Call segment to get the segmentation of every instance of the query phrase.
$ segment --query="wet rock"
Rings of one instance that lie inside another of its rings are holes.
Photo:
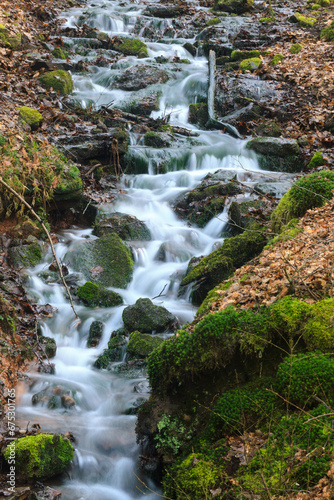
[[[132,215],[125,214],[118,212],[116,212],[105,218],[98,219],[94,228],[94,234],[100,236],[111,233],[117,233],[122,240],[131,241],[135,240],[146,241],[151,240],[151,234],[145,223],[141,221]]]
[[[71,201],[76,200],[82,196],[83,185],[80,172],[78,168],[74,165],[70,165],[67,170],[65,170],[61,173],[61,177],[59,182],[56,187],[53,191],[53,200],[57,202]]]
[[[141,394],[146,393],[146,394],[150,393],[150,388],[148,380],[142,382],[138,382],[134,387],[134,392],[137,393]]]
[[[219,11],[237,14],[239,15],[249,11],[251,8],[254,2],[254,0],[215,0],[214,6],[214,10]]]
[[[57,347],[55,339],[48,337],[39,337],[39,338],[38,342],[41,347],[42,345],[42,352],[46,355],[42,356],[45,358],[45,357],[49,359],[54,357],[56,355]]]
[[[156,148],[159,148],[170,147],[173,140],[173,138],[170,134],[151,131],[150,131],[145,134],[144,138],[144,142],[145,146]]]
[[[281,135],[282,131],[281,127],[276,121],[272,120],[264,120],[256,126],[255,130],[257,135],[262,136],[274,137],[278,137]]]
[[[145,359],[153,350],[161,345],[163,341],[160,337],[156,336],[149,335],[138,332],[140,331],[136,331],[130,334],[129,341],[127,347],[127,353],[129,360],[138,358]]]
[[[17,269],[31,267],[35,266],[42,261],[42,251],[40,245],[36,244],[13,246],[8,249],[8,260],[11,266]]]
[[[69,157],[74,158],[78,161],[86,161],[92,159],[96,159],[105,160],[110,159],[110,145],[114,136],[114,131],[110,131],[107,133],[101,133],[92,137],[92,134],[80,134],[71,137],[65,136],[61,136],[57,138],[57,142]]]
[[[189,42],[186,42],[183,46],[184,50],[185,49],[194,57],[196,56],[197,50],[195,46]]]
[[[167,71],[159,69],[155,66],[147,65],[133,65],[128,68],[117,78],[116,87],[124,90],[131,91],[143,89],[149,86],[149,85],[163,83],[167,82],[170,77]]]
[[[252,210],[256,210],[267,207],[264,201],[254,199],[252,200],[248,199],[241,201],[233,201],[230,206],[228,212],[228,216],[229,218],[228,223],[227,232],[232,235],[238,234],[244,231],[248,227],[252,225],[256,221],[252,216]]]
[[[33,406],[39,405],[43,407],[45,406],[50,409],[69,408],[64,404],[71,405],[68,407],[72,408],[75,406],[75,401],[71,395],[70,391],[61,386],[57,386],[53,387],[49,387],[37,393],[32,396],[32,402]]]
[[[190,104],[189,107],[189,113],[188,115],[189,123],[200,125],[201,127],[205,127],[209,119],[208,111],[208,107],[206,103],[197,103],[195,104]]]
[[[145,16],[151,17],[164,18],[170,18],[179,17],[185,10],[184,6],[178,5],[152,5],[147,7],[146,8],[142,14]]]
[[[61,498],[61,492],[54,489],[48,486],[40,485],[38,486],[39,490],[35,493],[36,497],[35,496],[36,500],[57,500]]]
[[[246,132],[247,128],[247,122],[251,121],[260,117],[261,111],[260,107],[253,103],[249,104],[249,105],[235,111],[221,118],[222,123],[227,123],[235,127],[242,132]]]
[[[136,99],[130,101],[124,105],[122,105],[122,109],[127,112],[137,115],[142,116],[150,116],[151,112],[159,110],[159,97],[158,93],[152,93],[151,95]]]
[[[99,284],[95,284],[90,281],[78,288],[77,293],[78,297],[86,304],[90,307],[113,307],[123,304],[123,298],[117,293],[111,290],[109,290]]]
[[[98,346],[102,337],[103,332],[104,324],[102,321],[96,320],[94,321],[93,321],[90,327],[87,342],[87,347],[94,347]]]
[[[66,409],[71,409],[75,406],[75,402],[73,398],[69,395],[62,395],[61,398],[61,402],[62,406]]]
[[[49,374],[50,375],[54,375],[56,372],[54,363],[40,363],[38,367],[38,372],[43,373]]]
[[[266,181],[260,182],[255,184],[254,188],[255,192],[265,195],[274,196],[272,197],[280,198],[290,189],[293,183],[293,179],[289,180],[285,180],[274,182],[276,181]]]
[[[122,316],[125,328],[130,332],[137,331],[145,333],[151,333],[155,331],[160,332],[176,329],[175,328],[178,319],[165,308],[161,306],[157,306],[149,299],[142,298],[137,300],[135,304],[127,307],[124,310]]]
[[[131,278],[132,274],[133,262],[130,250],[115,233],[104,235],[100,238],[93,241],[85,241],[78,245],[74,252],[70,252],[66,254],[65,258],[76,271],[81,272],[89,281],[106,286],[112,286],[121,288],[125,288]]]
[[[111,48],[126,55],[132,55],[140,57],[138,58],[143,58],[148,56],[147,45],[140,40],[132,38],[127,38],[118,36],[114,36],[111,41]]]
[[[112,333],[110,339],[108,343],[108,348],[104,350],[102,354],[98,357],[94,364],[94,367],[100,369],[110,369],[113,362],[122,360],[126,344],[127,344],[127,339],[123,332],[123,328]]]
[[[124,375],[122,376],[127,376],[130,378],[136,378],[146,376],[146,361],[141,359],[134,359],[136,360],[131,360],[120,364],[115,367],[114,370],[115,372]]]
[[[223,211],[225,204],[226,196],[233,196],[243,191],[238,183],[233,181],[224,183],[222,182],[213,184],[207,180],[197,188],[185,194],[177,202],[175,206],[175,211],[181,218],[185,218],[194,224],[196,224],[200,227],[204,227],[212,218]]]
[[[17,475],[19,479],[29,482],[29,481],[44,480],[50,478],[63,472],[74,458],[74,452],[70,441],[59,434],[50,435],[46,434],[39,434],[39,435],[20,438],[15,441],[15,459]],[[7,461],[9,460],[11,449],[9,444],[4,452],[4,456]]]
[[[146,400],[146,399],[142,397],[138,397],[131,405],[128,409],[125,410],[125,415],[135,415],[137,414],[140,407]]]
[[[304,163],[300,153],[300,149],[298,143],[295,139],[286,139],[271,137],[260,137],[250,140],[247,144],[247,148],[253,150],[258,153],[258,158],[261,168],[267,170],[271,170],[283,172],[298,172],[302,170]]]

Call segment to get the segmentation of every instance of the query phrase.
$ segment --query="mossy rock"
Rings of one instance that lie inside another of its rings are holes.
[[[329,42],[334,40],[334,19],[329,26],[327,26],[321,30],[320,37],[320,39]]]
[[[136,332],[131,333],[127,347],[127,352],[130,359],[136,359],[138,358],[143,359],[147,357],[154,349],[160,346],[163,341],[164,340],[159,337],[141,333],[138,331],[134,331]]]
[[[249,11],[253,7],[254,0],[215,0],[213,10],[215,11],[219,11],[231,13],[239,15]]]
[[[297,23],[302,27],[309,28],[313,26],[317,21],[315,18],[309,18],[304,16],[298,12],[295,12],[295,13],[287,19],[291,22]]]
[[[259,136],[272,137],[278,137],[281,135],[282,131],[281,127],[276,121],[272,120],[263,120],[263,121],[259,123],[256,127],[256,132]]]
[[[76,200],[82,196],[83,185],[81,177],[81,173],[77,167],[73,165],[67,165],[63,170],[61,174],[60,181],[57,185],[53,192],[53,199],[56,201],[63,201]]]
[[[308,169],[314,169],[320,166],[322,166],[326,164],[326,161],[323,156],[321,152],[316,152],[313,156],[311,160],[307,166]]]
[[[61,47],[57,46],[53,51],[52,53],[53,57],[58,58],[56,59],[66,60],[67,58],[67,53],[63,51]]]
[[[45,434],[41,434],[34,436],[28,436],[15,440],[15,463],[17,474],[22,480],[27,481],[45,480],[63,472],[74,458],[74,453],[72,445],[68,439],[58,434],[51,435]],[[9,462],[11,454],[11,450],[10,445],[5,448],[4,455],[5,459]]]
[[[108,343],[108,348],[104,350],[102,354],[98,357],[94,364],[94,367],[100,369],[110,369],[112,363],[121,361],[124,353],[125,347],[127,345],[127,341],[126,337],[122,333],[121,328],[120,330],[113,332],[110,339]]]
[[[77,293],[78,297],[87,305],[90,307],[114,307],[122,304],[123,300],[121,296],[117,293],[113,291],[107,289],[100,285],[92,283],[93,282],[89,281],[82,286],[78,288]]]
[[[145,134],[144,138],[144,142],[145,146],[156,148],[160,148],[169,147],[171,146],[171,139],[172,139],[168,134],[164,133],[159,133],[152,131],[150,131]]]
[[[274,66],[281,62],[284,58],[285,57],[281,54],[275,54],[272,59],[271,62],[272,65]]]
[[[43,120],[43,116],[36,110],[32,108],[25,106],[19,108],[19,112],[21,119],[25,122],[30,126],[32,130],[35,130],[41,126]]]
[[[231,54],[231,60],[234,61],[239,61],[247,59],[255,58],[259,58],[260,56],[268,54],[268,52],[266,51],[252,50],[234,50]]]
[[[104,327],[104,323],[103,322],[99,320],[94,320],[96,321],[93,321],[90,327],[87,342],[87,347],[95,347],[99,344],[102,337]]]
[[[209,119],[208,111],[208,107],[206,103],[197,103],[195,104],[189,104],[189,113],[188,117],[189,119],[189,123],[196,124],[202,127],[205,127]]]
[[[303,45],[300,44],[300,43],[297,43],[293,44],[290,48],[290,53],[293,54],[297,54],[303,49]]]
[[[310,174],[297,180],[287,193],[283,196],[278,205],[271,215],[272,225],[272,231],[279,232],[282,225],[286,225],[291,219],[302,217],[308,209],[322,206],[328,201],[332,199],[334,184],[334,171],[325,170]]]
[[[133,261],[130,250],[115,233],[104,235],[100,238],[93,241],[85,241],[78,245],[74,252],[69,252],[66,256],[74,270],[78,272],[82,272],[86,279],[105,286],[112,286],[121,288],[125,288],[131,279],[132,275]]]
[[[95,223],[94,232],[97,236],[101,236],[105,234],[114,233],[118,234],[122,240],[129,241],[139,240],[140,241],[147,241],[151,240],[151,234],[145,223],[141,221],[134,216],[117,212],[116,212],[105,218],[98,218],[97,222]]]
[[[177,320],[174,315],[169,312],[165,307],[154,305],[150,299],[146,298],[142,298],[137,300],[135,304],[127,307],[123,310],[122,318],[126,329],[131,332],[136,331],[147,333],[156,332],[162,332],[167,330],[177,323]]]
[[[4,28],[0,30],[0,46],[10,49],[14,51],[19,49],[21,44],[21,34],[19,33],[14,36],[9,36],[9,30],[7,29],[2,25],[3,27]]]
[[[11,265],[17,269],[23,268],[34,267],[42,261],[42,252],[41,247],[37,244],[31,244],[29,245],[25,245],[10,247],[8,251],[8,259]]]
[[[246,200],[241,202],[235,201],[232,202],[228,210],[228,215],[229,219],[228,224],[228,233],[234,235],[241,233],[250,226],[256,222],[253,217],[252,219],[251,210],[255,210],[266,207],[265,201],[257,200]]]
[[[241,61],[239,66],[240,68],[243,72],[248,71],[254,71],[260,67],[262,63],[262,61],[260,58],[254,57],[255,58],[245,59]]]
[[[48,90],[52,89],[58,92],[62,95],[66,95],[72,92],[73,88],[73,82],[71,74],[67,71],[63,70],[55,70],[57,71],[52,71],[45,74],[39,77],[39,80],[43,87]]]
[[[180,289],[191,284],[192,288],[191,300],[193,304],[200,305],[205,298],[208,292],[231,275],[234,269],[240,267],[260,253],[266,243],[266,236],[261,226],[253,225],[250,231],[246,231],[239,235],[226,239],[221,247],[202,259],[183,279],[180,285]]]
[[[46,357],[49,359],[55,357],[57,349],[57,345],[55,339],[48,337],[44,337],[44,336],[39,338],[39,344],[43,346],[43,351],[45,352],[45,356],[42,357]]]
[[[122,53],[121,54],[138,56],[140,58],[144,57],[148,57],[147,47],[145,43],[138,39],[126,38],[117,36],[113,40],[112,49]]]
[[[255,151],[258,155],[259,164],[262,169],[292,173],[301,171],[304,165],[302,157],[300,154],[300,148],[297,141],[294,139],[285,139],[277,137],[260,137],[249,140],[246,147]]]

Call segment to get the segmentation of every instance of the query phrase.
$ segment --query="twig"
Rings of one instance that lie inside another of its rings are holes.
[[[155,298],[161,297],[167,285],[167,283],[166,283],[160,293],[156,296],[152,298],[152,300],[157,299]]]
[[[61,279],[65,288],[70,301],[71,307],[74,313],[76,318],[80,318],[79,317],[75,309],[70,291],[67,285],[62,272],[61,266],[57,257],[52,240],[51,236],[49,232],[44,224],[42,220],[33,209],[30,204],[26,202],[24,198],[12,188],[0,177],[0,184],[4,186],[7,189],[23,203],[37,220],[41,225],[48,238],[52,251],[55,260],[58,268]]]

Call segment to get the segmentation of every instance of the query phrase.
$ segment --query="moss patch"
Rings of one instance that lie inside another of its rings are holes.
[[[334,40],[334,20],[333,20],[330,25],[326,27],[321,30],[320,39],[324,40],[329,42]]]
[[[254,58],[245,59],[240,62],[240,70],[244,71],[242,72],[249,71],[254,71],[259,68],[262,63],[262,61],[261,59],[257,57],[252,57]]]
[[[131,333],[127,347],[127,352],[129,356],[129,359],[146,358],[153,350],[161,345],[163,341],[160,337],[144,334],[137,331],[132,333]]]
[[[85,303],[91,307],[101,306],[99,307],[112,307],[123,304],[123,300],[121,296],[117,293],[113,291],[108,290],[100,285],[95,284],[91,282],[86,282],[84,285],[78,288],[77,293],[78,297]]]
[[[30,481],[50,478],[64,471],[71,462],[74,456],[73,448],[68,439],[56,434],[56,435],[41,434],[36,436],[29,436],[18,439],[14,441],[15,445],[15,455],[17,471],[20,476],[25,480]],[[4,455],[6,460],[9,460],[11,452],[10,446],[7,446]]]
[[[73,91],[73,82],[72,77],[70,73],[64,70],[58,70],[56,71],[52,71],[45,74],[39,77],[39,81],[41,82],[42,86],[48,90],[52,89],[58,92],[62,95],[66,95]]]
[[[297,54],[303,49],[303,45],[300,44],[300,43],[297,43],[293,44],[290,48],[290,53],[293,54]]]
[[[26,106],[24,106],[19,108],[19,113],[22,120],[26,122],[31,128],[33,130],[37,129],[41,125],[43,120],[43,116],[38,111],[33,109]]]
[[[138,39],[134,39],[117,37],[117,39],[113,41],[112,47],[113,49],[122,53],[126,55],[134,55],[140,57],[148,57],[148,53],[146,44]]]

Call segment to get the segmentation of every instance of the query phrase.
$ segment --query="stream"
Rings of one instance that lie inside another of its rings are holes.
[[[122,326],[122,310],[128,305],[134,304],[138,298],[147,297],[151,299],[165,292],[153,302],[165,307],[176,316],[181,324],[192,321],[196,311],[186,296],[182,299],[177,296],[180,282],[192,257],[208,254],[223,242],[223,230],[227,220],[227,211],[214,218],[202,229],[192,227],[177,217],[170,206],[179,196],[197,186],[207,174],[218,170],[233,171],[241,182],[252,185],[265,175],[258,166],[255,154],[245,148],[246,141],[235,139],[218,131],[203,131],[188,123],[188,107],[207,92],[208,67],[206,58],[200,55],[192,56],[182,45],[195,39],[169,39],[157,41],[147,41],[148,57],[143,59],[130,56],[122,59],[111,68],[94,66],[92,73],[73,75],[75,88],[74,97],[82,106],[121,105],[124,100],[137,99],[138,93],[113,88],[112,84],[116,75],[135,64],[155,64],[156,57],[189,59],[190,64],[182,64],[172,79],[158,87],[161,94],[159,108],[150,115],[155,118],[169,115],[171,124],[190,129],[198,133],[195,141],[169,149],[169,165],[166,173],[156,174],[157,157],[164,157],[165,151],[145,147],[141,136],[130,132],[132,154],[147,161],[147,173],[122,176],[122,192],[114,203],[101,208],[106,215],[115,211],[133,215],[147,224],[152,236],[151,242],[130,242],[135,261],[133,278],[127,289],[115,289],[124,298],[124,305],[113,308],[89,308],[82,305],[76,305],[80,320],[80,325],[75,319],[63,287],[55,282],[46,282],[40,277],[52,261],[51,251],[46,253],[44,262],[33,269],[28,270],[30,294],[38,304],[50,304],[59,311],[41,325],[43,335],[56,339],[55,374],[29,373],[32,384],[23,388],[18,411],[21,425],[26,426],[28,421],[40,423],[44,432],[72,432],[75,437],[76,458],[69,478],[49,484],[62,492],[63,500],[132,500],[147,497],[140,490],[145,489],[138,480],[137,475],[157,494],[150,493],[150,499],[158,498],[159,488],[138,470],[140,449],[136,443],[135,430],[136,416],[129,414],[129,410],[141,400],[148,398],[149,390],[144,373],[132,378],[113,371],[96,370],[92,364],[107,345],[111,333]],[[142,16],[145,5],[103,0],[94,0],[81,9],[75,8],[63,14],[68,28],[85,23],[112,36],[119,34],[131,37],[136,25],[141,22],[143,35],[145,29],[163,30],[170,26],[171,20]],[[76,404],[72,410],[50,409],[40,404],[33,407],[31,396],[46,388],[61,386],[70,392]],[[56,249],[58,257],[66,264],[66,254],[87,238],[93,238],[92,229],[73,228],[60,234]],[[89,327],[96,319],[104,322],[103,338],[97,348],[86,348]],[[166,249],[164,261],[156,260],[157,252],[163,243]],[[242,22],[238,17],[227,20],[232,30]],[[73,47],[83,42],[74,38],[68,41]],[[92,49],[87,58],[96,58],[97,52]]]

